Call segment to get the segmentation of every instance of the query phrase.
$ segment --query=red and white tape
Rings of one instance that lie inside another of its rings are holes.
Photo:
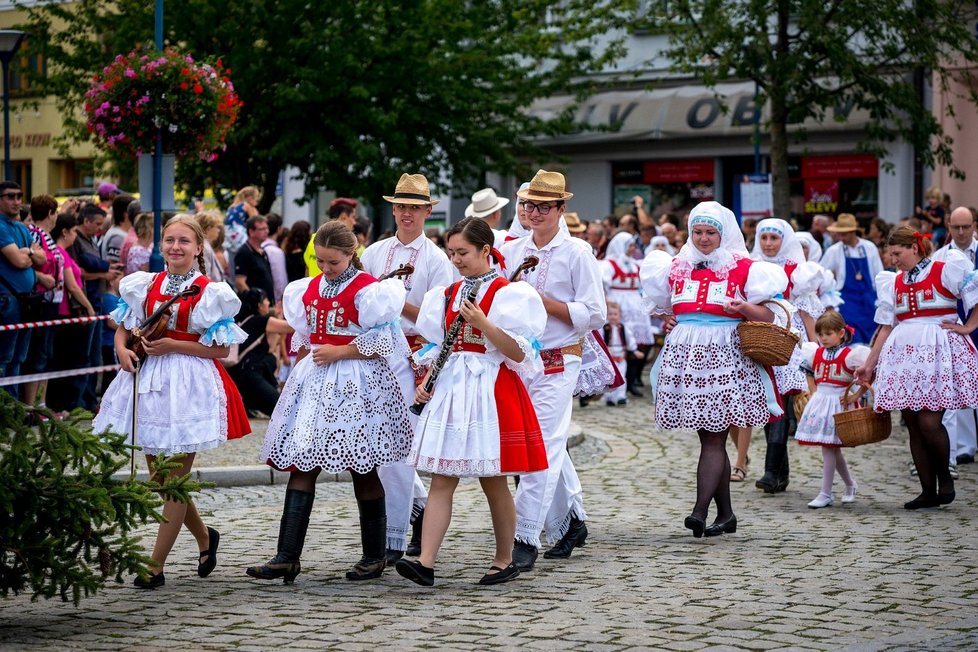
[[[75,317],[53,320],[48,320],[4,325],[0,325],[0,332],[7,331],[45,327],[67,324],[79,324],[108,319],[109,315],[96,315],[94,316]]]
[[[121,370],[121,365],[105,365],[103,366],[50,372],[9,377],[0,377],[0,387],[19,384],[23,383],[36,382],[57,378],[68,377],[113,371]]]

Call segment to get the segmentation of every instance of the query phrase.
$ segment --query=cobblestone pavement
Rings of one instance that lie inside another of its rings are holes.
[[[147,593],[116,584],[79,606],[19,597],[0,603],[0,649],[160,650],[170,648],[266,650],[275,647],[304,649],[433,648],[452,649],[662,649],[937,650],[978,648],[978,619],[975,466],[963,466],[953,506],[907,513],[901,504],[918,493],[916,480],[907,473],[909,455],[903,428],[886,442],[845,451],[861,490],[856,503],[819,510],[805,508],[818,489],[821,459],[818,449],[791,447],[793,473],[788,492],[770,497],[753,488],[764,454],[763,434],[755,432],[749,481],[732,487],[740,526],[735,534],[695,540],[681,525],[692,506],[697,442],[693,433],[654,431],[647,400],[613,409],[597,403],[575,413],[575,420],[589,436],[573,451],[585,489],[590,533],[586,546],[566,561],[539,560],[535,570],[508,584],[485,588],[476,584],[492,556],[487,507],[476,482],[464,481],[456,496],[455,518],[439,559],[435,588],[424,589],[389,571],[377,581],[351,584],[342,575],[359,556],[355,506],[350,483],[321,483],[303,559],[303,571],[294,586],[251,580],[242,571],[273,554],[284,487],[276,485],[207,490],[197,501],[207,521],[223,533],[218,569],[205,581],[195,576],[196,550],[190,536],[182,535],[167,567],[167,586]],[[257,448],[256,438],[239,446]]]

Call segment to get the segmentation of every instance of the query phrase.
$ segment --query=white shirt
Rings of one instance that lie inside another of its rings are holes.
[[[396,236],[385,239],[370,245],[361,256],[361,261],[366,271],[373,276],[379,278],[405,264],[412,264],[415,269],[414,273],[403,278],[407,294],[406,303],[419,308],[427,291],[436,286],[446,287],[454,282],[456,276],[455,269],[444,252],[422,233],[414,241],[404,246]],[[402,316],[401,326],[406,335],[417,335],[418,331],[414,321]]]
[[[976,250],[978,250],[978,239],[973,239],[970,245],[967,249],[961,249],[952,241],[943,247],[934,252],[931,258],[935,261],[946,261],[948,251],[953,249],[961,252],[972,264],[974,268],[976,257]]]
[[[837,242],[827,249],[818,264],[834,274],[838,289],[844,287],[846,280],[846,258],[863,258],[867,259],[869,274],[869,279],[875,289],[875,276],[884,269],[878,250],[875,244],[870,241],[860,238],[856,246],[851,247],[842,242]]]
[[[268,259],[273,277],[274,303],[281,301],[283,296],[284,290],[288,283],[288,279],[285,260],[285,255],[274,239],[266,239],[261,245]]]
[[[568,324],[548,314],[546,329],[541,339],[543,348],[547,349],[576,344],[588,331],[601,328],[606,321],[606,306],[601,275],[598,265],[589,245],[583,240],[573,237],[562,227],[547,245],[538,250],[531,235],[505,244],[501,251],[505,258],[508,269],[515,269],[529,254],[541,259],[535,269],[523,273],[522,279],[534,286],[542,296],[567,304],[572,324]]]

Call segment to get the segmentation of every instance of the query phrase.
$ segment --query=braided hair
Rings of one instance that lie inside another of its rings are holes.
[[[359,246],[359,241],[351,229],[340,221],[330,221],[323,225],[317,230],[314,241],[314,246],[335,249],[352,256],[351,265],[355,268],[362,271],[364,268],[356,252]]]
[[[203,230],[197,220],[192,216],[188,214],[178,214],[168,220],[162,229],[161,236],[171,226],[175,224],[181,224],[186,226],[193,231],[198,245],[201,249],[200,253],[195,257],[201,274],[206,275],[204,252],[204,244],[205,238]]]

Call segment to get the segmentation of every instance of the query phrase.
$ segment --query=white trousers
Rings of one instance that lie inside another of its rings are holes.
[[[614,389],[610,389],[604,393],[603,398],[604,401],[611,401],[616,403],[621,400],[627,400],[627,383],[623,383],[622,385]],[[623,378],[626,376],[627,362],[623,360],[621,362],[613,361]]]
[[[976,427],[976,409],[971,408],[956,410],[945,410],[942,422],[948,432],[950,447],[950,462],[955,462],[958,455],[969,455],[974,457],[978,451],[978,427]]]
[[[586,520],[583,501],[583,490],[575,468],[567,450],[567,440],[572,408],[573,396],[582,360],[576,356],[564,356],[564,372],[548,375],[541,372],[523,378],[539,422],[548,458],[549,469],[522,475],[515,497],[517,517],[516,540],[541,548],[540,532],[545,529],[548,542],[553,543],[566,534],[572,516],[580,520]]]
[[[399,462],[390,466],[378,467],[378,473],[385,490],[387,525],[387,549],[405,551],[408,541],[412,512],[417,504],[419,508],[423,508],[427,498],[427,491],[415,468],[404,462]],[[407,358],[395,358],[390,360],[390,365],[399,383],[408,406],[413,405],[415,392],[414,373]],[[410,413],[412,427],[417,425],[418,417]]]

